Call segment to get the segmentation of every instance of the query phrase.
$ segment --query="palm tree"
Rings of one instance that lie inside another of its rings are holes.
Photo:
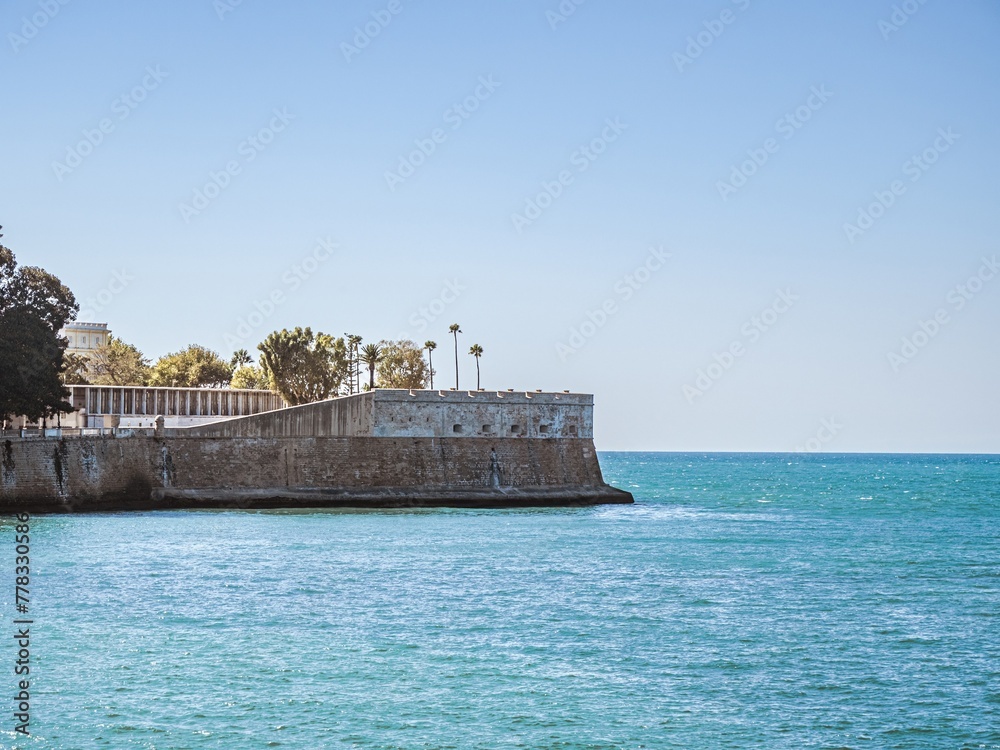
[[[475,357],[477,370],[477,390],[480,390],[480,377],[479,360],[484,350],[480,345],[475,344],[470,348],[469,353]]]
[[[455,389],[458,390],[459,386],[459,371],[458,354],[457,335],[462,332],[458,323],[450,325],[449,330],[454,336],[455,342],[455,358],[456,380],[456,384]]]
[[[235,352],[230,362],[232,369],[235,370],[252,363],[252,359],[247,350],[241,348]]]
[[[376,366],[382,357],[382,348],[377,344],[371,343],[361,348],[360,361],[368,366],[370,374],[370,381],[369,385],[371,391],[375,389],[375,374]]]
[[[428,353],[429,372],[430,382],[430,389],[433,389],[433,377],[434,373],[432,361],[432,352],[437,346],[436,342],[428,340],[426,341],[424,346]]]

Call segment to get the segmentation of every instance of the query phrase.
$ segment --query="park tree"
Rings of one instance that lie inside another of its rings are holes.
[[[469,351],[469,354],[475,357],[476,362],[477,382],[477,390],[480,390],[480,371],[479,362],[484,350],[479,344],[473,344]]]
[[[245,348],[241,348],[234,353],[230,361],[231,368],[234,372],[240,368],[247,365],[252,365],[253,361],[252,357]]]
[[[193,388],[204,387],[223,388],[230,383],[233,373],[232,367],[215,352],[199,345],[193,344],[176,353],[170,353],[162,357],[153,365],[149,382],[150,386]]]
[[[348,394],[352,394],[360,391],[359,369],[360,359],[360,346],[363,340],[360,335],[345,334],[347,343],[348,361]]]
[[[334,339],[331,335],[318,332],[314,335],[311,329],[298,327],[291,331],[287,329],[271,333],[258,347],[261,353],[261,367],[268,380],[269,388],[279,394],[292,406],[323,400],[337,393],[348,372],[347,346],[343,338]]]
[[[426,387],[430,371],[423,357],[423,350],[412,340],[380,341],[381,351],[377,372],[377,380],[379,388],[421,389]]]
[[[64,366],[64,354],[68,343],[58,332],[77,314],[78,306],[72,293],[58,278],[38,267],[18,267],[12,251],[0,244],[0,420],[21,414],[33,420],[73,409],[66,401],[68,394],[60,379]]]
[[[60,376],[61,382],[68,385],[86,385],[90,383],[90,369],[89,360],[86,356],[65,352],[63,359],[63,370]]]
[[[243,389],[266,390],[270,387],[268,378],[261,367],[250,364],[240,366],[234,372],[230,384],[230,388]]]
[[[91,384],[110,386],[144,386],[149,383],[150,373],[149,361],[138,348],[110,334],[107,342],[94,350],[89,360],[89,380]]]
[[[252,357],[246,349],[238,349],[230,360],[232,374],[229,387],[239,389],[267,390],[268,386],[268,380],[261,367],[254,365]]]
[[[370,343],[361,348],[360,361],[368,367],[370,375],[369,384],[369,390],[375,389],[375,373],[378,365],[382,358],[382,347],[378,344]]]
[[[462,332],[459,324],[456,323],[449,326],[449,332],[453,334],[455,345],[454,349],[455,359],[455,369],[456,381],[455,389],[458,390],[459,386],[459,371],[458,348],[457,338],[458,334]]]
[[[432,353],[437,347],[437,343],[431,340],[425,342],[424,347],[428,354],[428,367],[429,387],[433,390],[433,377],[435,373],[432,361]]]

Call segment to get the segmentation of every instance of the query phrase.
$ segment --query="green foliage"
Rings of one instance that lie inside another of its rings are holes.
[[[90,369],[88,357],[67,352],[63,356],[64,368],[60,378],[63,383],[69,385],[85,385],[90,383]]]
[[[311,328],[296,327],[293,331],[285,330],[272,332],[258,347],[261,352],[261,366],[268,379],[269,387],[280,395],[291,405],[304,404],[325,399],[337,393],[348,372],[347,347],[343,338],[335,339],[330,335],[318,332],[314,335]]]
[[[107,343],[97,348],[91,356],[89,362],[90,382],[95,385],[126,386],[144,386],[149,384],[151,372],[149,362],[135,346],[124,342],[119,338],[109,335]]]
[[[269,380],[262,368],[252,365],[242,365],[234,371],[230,384],[231,388],[245,389],[264,390],[269,389]]]
[[[0,312],[24,311],[39,319],[51,330],[56,333],[72,319],[78,311],[78,306],[72,293],[58,278],[42,269],[35,267],[17,267],[14,254],[6,247],[0,246]]]
[[[376,368],[380,361],[382,356],[382,347],[378,344],[370,343],[361,348],[360,361],[368,367],[370,375],[369,385],[368,386],[370,390],[375,388],[375,376]]]
[[[425,342],[424,347],[428,353],[428,371],[429,387],[433,390],[433,379],[435,372],[433,367],[432,356],[433,351],[437,348],[437,343],[431,340]]]
[[[363,340],[360,335],[346,334],[345,332],[347,351],[347,384],[345,390],[347,394],[352,394],[360,390],[359,385],[359,347]]]
[[[246,365],[252,365],[253,360],[248,351],[241,348],[234,353],[230,361],[230,366],[234,372]]]
[[[268,378],[261,367],[254,365],[252,357],[246,349],[238,349],[229,362],[233,372],[229,386],[233,388],[242,389],[265,390],[269,387]]]
[[[60,379],[65,342],[39,318],[28,311],[8,310],[0,313],[0,420],[23,414],[33,421],[60,412],[71,412],[72,408],[66,401],[68,394]]]
[[[58,278],[39,268],[17,266],[14,254],[0,244],[0,419],[23,414],[33,420],[59,412],[69,412],[73,408],[64,400],[69,396],[60,379],[63,369],[63,356],[68,342],[57,333],[76,314],[78,307],[71,292]]]
[[[458,334],[462,332],[459,324],[456,323],[449,326],[449,332],[453,333],[455,344],[454,352],[455,354],[455,373],[456,377],[455,386],[456,391],[459,387],[459,371],[458,348],[457,338]]]
[[[195,388],[202,387],[227,387],[233,375],[232,367],[220,358],[218,354],[200,345],[192,344],[183,350],[163,356],[153,366],[149,382],[150,386]]]
[[[424,388],[429,378],[429,368],[423,357],[423,351],[412,340],[380,341],[381,351],[377,370],[379,388],[419,389]]]
[[[474,344],[470,347],[469,354],[475,357],[476,361],[477,377],[477,391],[480,387],[480,375],[479,360],[485,350],[478,344]]]

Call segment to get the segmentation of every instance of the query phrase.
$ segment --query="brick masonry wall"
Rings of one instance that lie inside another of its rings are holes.
[[[344,490],[481,490],[509,488],[606,489],[592,440],[576,439],[349,438],[345,437],[227,438],[82,437],[59,440],[29,439],[0,440],[0,512],[12,512],[19,508],[79,510],[141,506],[158,490],[259,490],[297,488]]]

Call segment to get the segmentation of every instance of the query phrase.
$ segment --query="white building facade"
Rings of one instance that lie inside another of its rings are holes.
[[[67,353],[89,358],[97,348],[107,344],[111,334],[106,323],[73,322],[68,324],[59,332],[68,339]]]

